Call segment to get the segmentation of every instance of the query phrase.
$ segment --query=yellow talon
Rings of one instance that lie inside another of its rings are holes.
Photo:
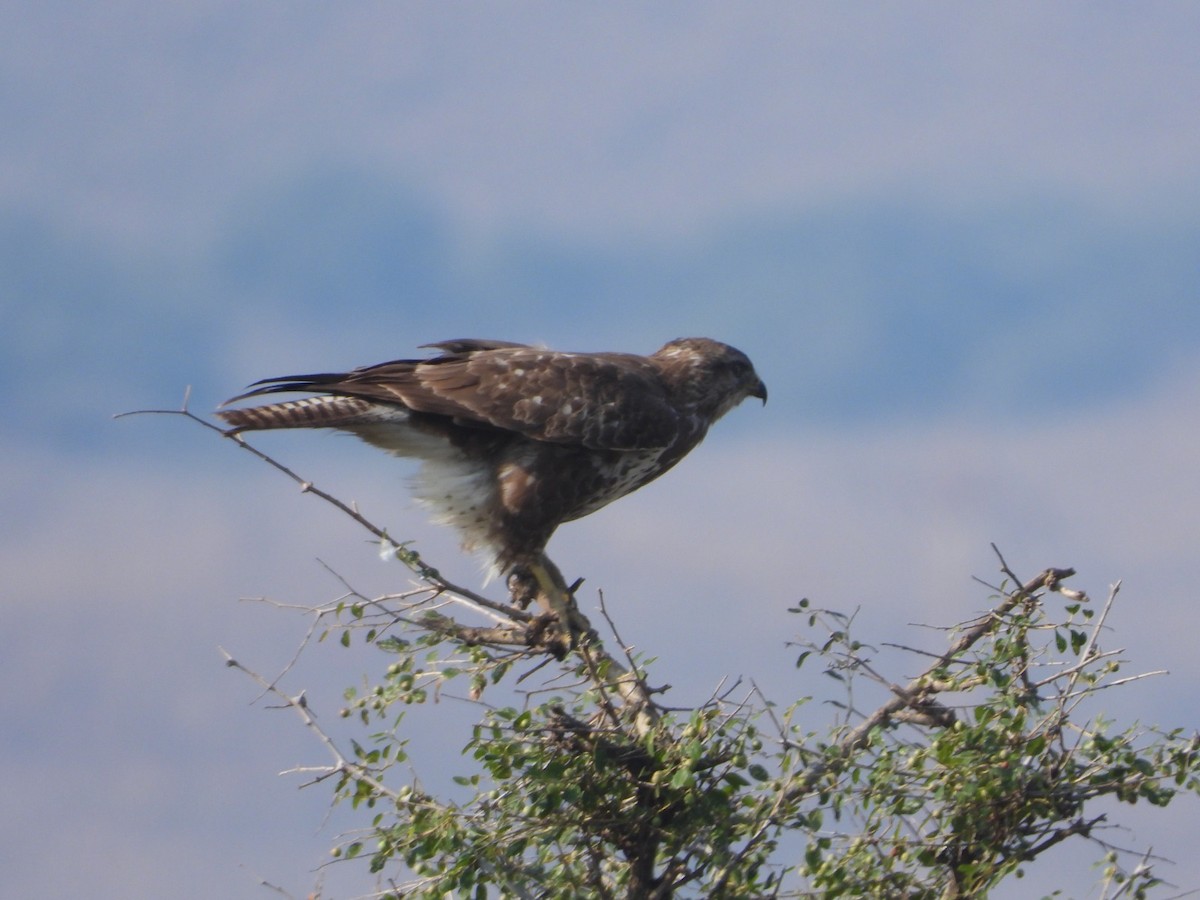
[[[510,581],[510,589],[514,590],[514,601],[521,605],[535,599],[544,616],[556,623],[555,630],[561,633],[555,640],[560,646],[561,654],[575,647],[580,633],[588,630],[588,625],[577,612],[573,596],[557,566],[543,554],[521,566],[532,585],[527,580],[525,589],[514,588]]]

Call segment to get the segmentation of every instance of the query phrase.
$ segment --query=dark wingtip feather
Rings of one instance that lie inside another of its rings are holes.
[[[498,340],[465,338],[448,340],[418,345],[422,349],[433,349],[452,354],[466,353],[502,349],[519,349],[526,348],[530,345],[521,343]]]
[[[248,390],[221,403],[218,409],[249,398],[276,393],[313,391],[320,391],[322,386],[340,381],[346,377],[346,373],[318,373],[316,374],[281,376],[262,379],[251,384]]]

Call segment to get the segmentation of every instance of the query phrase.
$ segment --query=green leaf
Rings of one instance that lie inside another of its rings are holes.
[[[680,790],[693,786],[695,780],[694,775],[690,769],[682,768],[675,772],[670,781],[670,785],[673,789]]]

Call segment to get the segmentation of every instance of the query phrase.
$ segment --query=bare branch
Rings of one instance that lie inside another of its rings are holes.
[[[356,508],[321,489],[269,455],[249,443],[242,434],[227,430],[193,413],[186,407],[187,396],[183,408],[176,410],[140,410],[117,414],[114,418],[136,415],[180,415],[228,439],[286,476],[298,485],[302,492],[312,494],[336,508],[383,542],[387,542],[394,550],[394,555],[426,582],[470,600],[480,605],[506,614],[515,619],[526,621],[520,610],[513,610],[506,604],[501,604],[445,579],[437,569],[426,564],[416,552],[392,542],[386,530],[376,525],[359,512]]]
[[[346,758],[331,738],[317,723],[314,715],[309,708],[303,693],[294,697],[288,695],[257,673],[241,664],[223,648],[219,648],[229,667],[238,669],[260,685],[264,691],[282,701],[284,705],[296,711],[305,725],[325,747],[334,763],[318,781],[333,774],[344,774],[367,784],[380,795],[398,801],[401,795],[378,780],[372,772],[365,767]]]

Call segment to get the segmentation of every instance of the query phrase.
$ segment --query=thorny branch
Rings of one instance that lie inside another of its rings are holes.
[[[240,447],[283,474],[298,485],[302,492],[312,494],[341,511],[377,538],[380,542],[393,548],[397,558],[416,573],[422,581],[443,591],[454,593],[479,605],[502,612],[514,618],[524,620],[520,612],[445,579],[437,569],[426,564],[419,555],[405,547],[392,542],[387,532],[362,515],[356,506],[348,504],[318,487],[269,455],[249,443],[242,434],[233,433],[189,411],[185,395],[184,405],[178,410],[161,409],[141,410],[119,414],[116,418],[133,415],[161,414],[182,416],[234,442]]]
[[[320,773],[314,781],[320,781],[333,775],[345,775],[367,784],[381,795],[394,800],[400,799],[400,795],[377,779],[368,768],[346,759],[330,736],[319,726],[309,708],[303,692],[295,697],[288,695],[257,673],[241,664],[224,649],[220,648],[228,666],[244,673],[262,687],[263,691],[279,699],[288,707],[296,711],[308,729],[313,732],[335,761],[332,766],[315,770]]]
[[[933,696],[945,688],[934,676],[989,634],[1002,622],[1005,616],[1021,604],[1033,601],[1039,590],[1063,591],[1059,582],[1076,574],[1073,568],[1049,568],[1023,584],[1012,572],[993,543],[992,547],[1000,561],[1002,570],[1019,588],[1011,592],[994,608],[961,634],[956,641],[922,673],[903,686],[890,685],[894,697],[878,708],[841,739],[828,755],[810,767],[788,791],[788,799],[797,799],[810,793],[823,777],[835,770],[857,750],[866,745],[872,732],[888,723],[912,714],[925,715],[935,708]]]

